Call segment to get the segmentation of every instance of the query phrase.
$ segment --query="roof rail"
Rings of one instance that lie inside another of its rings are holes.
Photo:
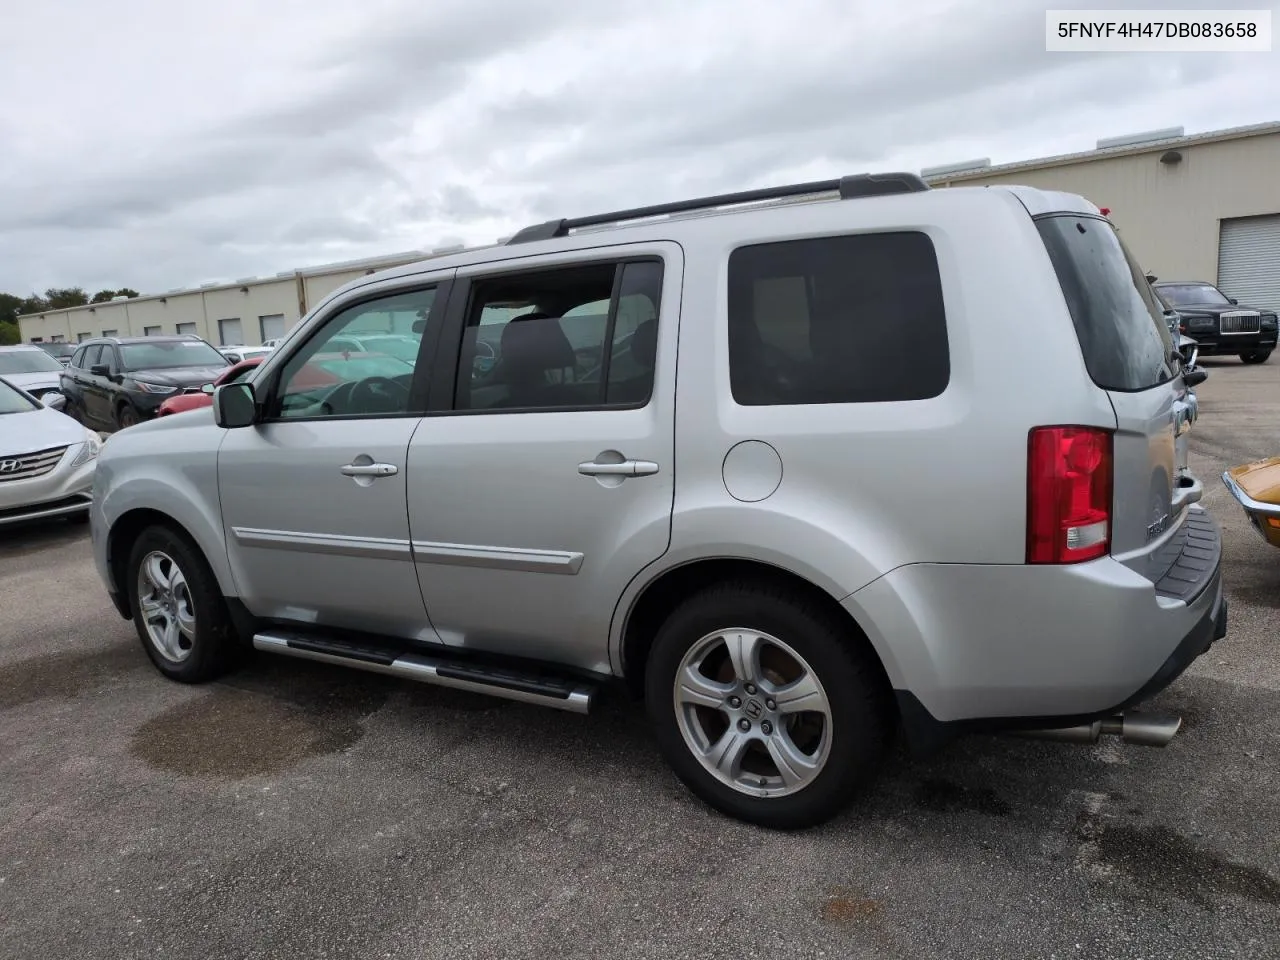
[[[564,237],[573,229],[632,220],[825,193],[837,193],[841,200],[925,191],[932,189],[917,174],[902,172],[853,175],[831,180],[817,181],[717,195],[570,219],[551,220],[523,228],[506,241],[507,245]]]

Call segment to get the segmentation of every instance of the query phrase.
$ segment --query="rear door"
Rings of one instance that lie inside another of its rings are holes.
[[[1110,222],[1101,216],[1071,213],[1038,217],[1036,223],[1058,276],[1091,378],[1108,396],[1115,413],[1112,554],[1136,571],[1157,580],[1164,572],[1157,550],[1181,521],[1184,510],[1201,497],[1201,484],[1178,470],[1176,448],[1178,433],[1189,428],[1175,345],[1149,283]]]

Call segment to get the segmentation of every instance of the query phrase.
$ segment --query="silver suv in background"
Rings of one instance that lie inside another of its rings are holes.
[[[216,677],[247,647],[585,712],[602,684],[619,680],[645,699],[659,746],[685,784],[720,811],[763,825],[797,828],[829,818],[872,776],[896,728],[920,751],[972,730],[1015,730],[1087,742],[1102,733],[1163,745],[1180,721],[1128,709],[1167,685],[1226,630],[1218,528],[1198,503],[1203,487],[1176,463],[1179,436],[1188,428],[1178,355],[1149,286],[1105,216],[1081,197],[1016,187],[932,190],[911,174],[858,176],[532,225],[503,245],[442,256],[353,281],[320,304],[247,381],[218,388],[213,408],[142,424],[115,437],[101,456],[91,518],[96,563],[107,589],[162,674],[189,683]],[[418,338],[412,364],[397,376],[310,363],[353,334],[374,329]]]

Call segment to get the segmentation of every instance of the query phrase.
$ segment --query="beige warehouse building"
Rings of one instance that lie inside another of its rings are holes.
[[[1186,136],[1180,128],[1099,141],[1093,150],[1043,159],[992,166],[988,159],[925,169],[921,174],[935,187],[1014,183],[1080,194],[1106,208],[1146,270],[1165,280],[1205,280],[1218,283],[1225,292],[1245,304],[1280,310],[1280,122]],[[75,341],[94,336],[133,336],[191,333],[218,345],[255,345],[284,333],[329,293],[351,280],[378,270],[450,251],[446,248],[290,271],[267,278],[255,278],[22,317],[20,324],[23,341]]]
[[[75,342],[97,336],[138,336],[172,334],[194,334],[216,345],[254,345],[281,336],[329,294],[351,280],[394,266],[414,262],[459,248],[441,248],[431,251],[412,251],[371,259],[344,262],[284,272],[271,277],[256,277],[125,299],[19,317],[22,340],[29,342]]]
[[[1225,293],[1245,304],[1280,310],[1280,121],[1187,136],[1179,128],[1098,141],[1095,150],[1036,160],[992,166],[985,160],[926,169],[921,173],[933,187],[1013,183],[1080,194],[1106,209],[1144,269],[1164,280],[1196,280],[1217,283]]]

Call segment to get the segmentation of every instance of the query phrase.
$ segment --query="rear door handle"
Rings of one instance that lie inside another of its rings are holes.
[[[351,464],[343,465],[340,469],[343,475],[351,477],[384,477],[395,476],[398,472],[398,468],[393,464],[376,462],[367,464]]]
[[[647,476],[657,474],[660,466],[655,462],[644,460],[626,460],[619,463],[601,463],[593,461],[583,462],[578,465],[578,473],[587,476],[617,476],[628,477]]]

